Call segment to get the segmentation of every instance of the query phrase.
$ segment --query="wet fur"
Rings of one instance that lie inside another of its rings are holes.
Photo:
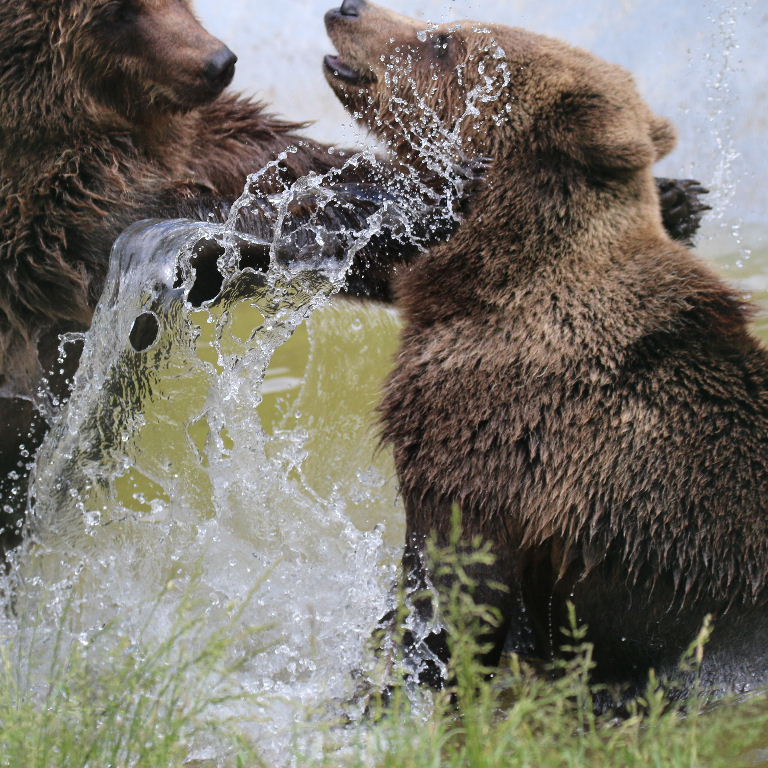
[[[624,695],[643,690],[650,667],[670,677],[709,612],[716,622],[702,674],[705,687],[715,692],[742,691],[768,682],[767,624],[768,570],[768,353],[748,330],[750,308],[702,262],[664,232],[651,166],[675,144],[672,125],[651,113],[626,72],[586,52],[521,29],[463,23],[458,31],[441,26],[419,39],[425,24],[358,0],[356,17],[329,12],[328,30],[345,64],[367,75],[362,85],[328,77],[343,103],[409,157],[416,152],[397,115],[414,107],[413,89],[399,89],[384,68],[396,58],[409,60],[420,93],[448,124],[461,112],[480,60],[493,67],[493,50],[501,44],[511,77],[500,98],[480,106],[480,114],[462,127],[462,149],[495,159],[456,236],[417,258],[398,278],[395,288],[405,325],[394,371],[386,383],[380,408],[384,440],[392,446],[406,510],[405,574],[415,583],[424,583],[423,549],[428,535],[448,543],[452,504],[461,505],[466,546],[479,534],[494,546],[496,565],[474,572],[481,584],[478,598],[500,610],[501,624],[485,629],[492,648],[486,660],[495,664],[504,645],[532,658],[553,658],[566,640],[567,602],[572,601],[595,646],[595,680],[624,686]],[[457,82],[455,67],[466,63],[464,83]],[[434,51],[448,37],[451,55]],[[503,582],[506,593],[492,588],[490,580]]]

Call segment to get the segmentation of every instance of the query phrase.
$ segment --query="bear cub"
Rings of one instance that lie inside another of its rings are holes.
[[[348,0],[326,15],[326,26],[339,55],[325,58],[326,78],[346,108],[406,159],[427,163],[431,152],[454,152],[494,159],[454,238],[416,257],[394,286],[404,321],[400,348],[380,406],[384,440],[392,445],[406,511],[405,577],[424,585],[430,580],[422,557],[427,536],[448,543],[453,504],[462,510],[463,542],[479,535],[493,547],[495,565],[476,569],[480,601],[496,608],[502,621],[483,630],[491,648],[486,661],[496,664],[505,644],[530,659],[551,659],[561,652],[570,601],[594,646],[594,679],[630,694],[644,690],[650,668],[679,680],[678,661],[710,613],[715,622],[701,671],[702,683],[713,693],[742,691],[768,682],[768,356],[748,328],[750,308],[687,248],[672,240],[664,229],[651,166],[674,147],[672,124],[651,112],[626,71],[576,47],[522,29],[469,21],[434,27],[362,0]],[[444,638],[433,638],[432,647],[445,654]]]

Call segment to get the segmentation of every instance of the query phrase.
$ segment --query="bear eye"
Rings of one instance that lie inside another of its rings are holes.
[[[133,22],[138,14],[138,8],[134,0],[114,0],[105,4],[102,8],[100,14],[103,21],[115,24],[123,24]]]
[[[433,51],[436,58],[444,58],[448,56],[451,39],[451,35],[446,33],[434,35],[432,41]]]

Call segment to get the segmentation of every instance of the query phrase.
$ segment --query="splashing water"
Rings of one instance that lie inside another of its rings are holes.
[[[397,46],[392,53],[382,57],[382,62],[386,63],[385,84],[391,99],[389,106],[398,133],[431,171],[447,178],[451,178],[451,164],[463,157],[472,143],[472,132],[480,129],[473,119],[480,115],[479,104],[498,103],[493,119],[500,125],[506,118],[505,109],[509,95],[507,90],[512,78],[504,49],[492,36],[492,30],[481,27],[472,27],[475,33],[488,35],[488,43],[468,55],[466,60],[456,66],[456,86],[463,91],[463,111],[455,117],[451,124],[447,126],[433,104],[442,105],[440,76],[435,72],[432,76],[432,86],[425,89],[415,73],[419,57],[407,46]],[[431,24],[416,35],[422,43],[439,28]],[[480,77],[474,86],[468,85],[477,79],[473,76],[467,76],[470,69],[476,70]],[[446,28],[449,33],[461,30],[461,24],[457,23]],[[377,125],[382,126],[381,119],[376,119]]]
[[[341,288],[356,254],[383,229],[412,244],[430,233],[414,223],[419,201],[431,202],[434,228],[453,220],[466,178],[461,170],[466,124],[478,114],[478,103],[498,100],[509,81],[503,51],[491,40],[487,56],[466,63],[481,72],[480,84],[467,91],[465,111],[447,126],[429,105],[434,93],[420,93],[408,52],[387,64],[399,127],[441,188],[427,187],[415,170],[386,176],[386,194],[366,201],[371,213],[354,227],[342,213],[355,205],[355,191],[334,186],[344,171],[308,176],[290,184],[281,182],[280,158],[252,176],[222,224],[185,221],[139,222],[127,230],[114,245],[106,286],[87,335],[69,334],[61,343],[85,342],[70,401],[52,416],[52,427],[38,453],[31,488],[31,530],[2,585],[6,601],[2,630],[19,659],[19,683],[44,694],[52,665],[66,658],[66,645],[91,648],[94,668],[111,664],[109,653],[100,658],[95,640],[108,629],[110,648],[126,648],[138,657],[173,635],[180,620],[197,624],[195,642],[205,642],[236,616],[242,627],[259,626],[260,654],[233,643],[244,662],[227,693],[237,697],[220,707],[222,716],[241,720],[271,765],[291,762],[290,754],[319,754],[328,746],[320,730],[299,738],[296,727],[318,715],[361,713],[354,702],[360,679],[373,669],[369,639],[379,619],[390,609],[403,535],[403,523],[390,455],[376,451],[373,416],[356,414],[347,401],[349,388],[369,389],[365,407],[371,410],[395,343],[396,317],[383,309],[365,320],[383,335],[375,344],[369,331],[362,354],[350,353],[349,341],[361,328],[324,308],[322,322],[309,324],[310,354],[328,360],[327,342],[346,338],[344,379],[334,383],[325,363],[308,360],[299,397],[284,399],[280,414],[267,409],[273,360],[299,328]],[[192,758],[218,760],[228,748],[211,736],[190,744]],[[376,179],[377,160],[369,151],[349,157],[344,170],[364,168]],[[323,215],[329,206],[342,211],[336,218]],[[321,418],[312,400],[324,401]],[[336,729],[333,744],[345,741]]]
[[[222,714],[246,723],[269,765],[291,763],[289,755],[318,753],[328,746],[319,730],[297,736],[297,727],[324,709],[348,711],[356,690],[355,672],[370,668],[368,638],[388,607],[404,532],[390,456],[376,452],[373,416],[361,416],[352,394],[373,407],[381,374],[394,348],[397,319],[388,311],[371,312],[329,309],[329,298],[341,287],[354,256],[383,228],[397,229],[405,240],[419,240],[406,211],[410,198],[426,192],[416,174],[400,179],[360,228],[330,228],[313,215],[298,218],[294,209],[310,199],[317,210],[338,201],[334,174],[307,177],[270,196],[280,159],[252,177],[224,223],[142,222],[129,229],[115,245],[105,290],[89,331],[71,399],[58,415],[39,453],[32,491],[34,507],[32,534],[2,584],[6,602],[2,630],[24,660],[23,680],[44,692],[48,671],[61,642],[88,646],[105,627],[134,653],[172,634],[180,613],[191,611],[203,638],[231,620],[234,604],[241,606],[238,623],[263,627],[258,641],[266,653],[247,648],[233,690],[257,697],[222,704]],[[396,123],[431,171],[446,180],[442,218],[451,218],[462,186],[455,166],[480,103],[499,102],[498,119],[504,118],[504,93],[511,78],[504,52],[490,37],[484,56],[465,63],[481,75],[480,84],[467,91],[463,111],[450,126],[439,120],[429,102],[439,91],[420,92],[407,50],[387,63],[387,85],[396,95]],[[307,348],[301,387],[296,395],[279,359],[290,340]],[[193,301],[203,257],[213,254],[221,289]],[[190,744],[192,758],[217,760],[227,747],[213,739]],[[347,164],[375,166],[375,157],[361,152]],[[254,214],[265,226],[252,236]],[[341,357],[333,367],[327,363],[337,349]],[[342,744],[345,737],[336,730],[331,739]]]
[[[23,685],[45,692],[47,676],[67,644],[87,646],[108,627],[114,648],[123,644],[135,654],[172,635],[181,615],[192,611],[199,642],[228,622],[237,604],[242,626],[262,626],[258,642],[269,651],[249,654],[234,683],[237,692],[256,695],[257,702],[222,705],[223,715],[258,721],[250,731],[266,760],[284,764],[297,727],[319,707],[351,700],[355,688],[354,671],[365,669],[371,631],[387,609],[403,532],[390,457],[375,453],[373,418],[344,414],[345,386],[370,388],[367,407],[372,407],[379,381],[371,385],[371,366],[379,378],[393,349],[397,320],[384,309],[367,319],[382,331],[381,349],[369,342],[365,359],[353,354],[340,387],[309,361],[302,392],[276,415],[265,408],[272,358],[312,314],[340,289],[356,253],[385,228],[411,240],[419,239],[404,211],[410,195],[425,191],[415,175],[394,186],[358,228],[317,223],[327,204],[339,205],[334,170],[325,177],[310,175],[266,197],[279,173],[280,158],[252,177],[223,225],[185,221],[141,222],[130,227],[115,243],[105,288],[85,343],[71,398],[58,414],[38,454],[32,485],[30,536],[15,556],[3,586],[6,601],[2,631],[24,663],[18,673]],[[354,335],[361,327],[326,309],[324,322],[308,327],[312,346]],[[329,407],[341,420],[303,419],[301,411],[328,396],[338,399]],[[461,181],[449,178],[436,217],[452,216]],[[214,758],[227,750],[213,741],[190,745],[192,756]],[[375,157],[365,152],[350,158],[346,166],[376,166]],[[213,290],[200,292],[199,275],[217,276]],[[111,663],[94,655],[93,666]],[[323,748],[302,743],[301,751]],[[243,234],[254,229],[269,236]],[[80,339],[73,333],[62,344]]]

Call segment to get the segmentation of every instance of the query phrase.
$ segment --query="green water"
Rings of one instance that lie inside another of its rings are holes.
[[[300,444],[293,471],[304,495],[325,501],[342,496],[346,515],[361,532],[382,526],[386,544],[394,549],[402,542],[403,520],[390,451],[379,446],[375,410],[381,388],[396,354],[400,325],[397,311],[384,305],[337,299],[333,304],[317,310],[275,354],[266,373],[257,421],[267,436],[267,456],[274,456],[289,444]],[[212,481],[204,448],[210,434],[206,419],[196,417],[205,411],[205,381],[180,376],[178,389],[173,386],[174,377],[164,374],[162,381],[162,396],[148,405],[147,417],[136,439],[135,449],[143,471],[131,468],[118,480],[120,505],[136,512],[145,523],[154,501],[168,502],[169,473],[175,478],[174,486],[184,495],[189,509],[214,511]],[[232,312],[231,335],[223,344],[225,353],[237,353],[264,317],[245,301]],[[206,312],[199,315],[201,336],[196,349],[200,359],[215,364],[214,325],[205,322]]]
[[[261,422],[267,434],[294,429],[306,430],[302,474],[314,491],[324,498],[343,491],[350,517],[361,530],[369,530],[380,523],[385,523],[388,543],[399,544],[402,540],[402,525],[397,497],[397,485],[389,449],[379,447],[375,410],[383,382],[392,365],[398,344],[400,324],[396,310],[379,305],[337,300],[334,305],[317,311],[275,354],[264,381],[264,400],[260,409]]]
[[[265,377],[264,398],[259,413],[265,431],[271,435],[287,430],[304,429],[307,433],[303,472],[315,491],[325,497],[332,493],[334,485],[343,483],[348,490],[350,472],[358,475],[349,500],[354,521],[365,531],[379,522],[387,523],[389,543],[398,544],[402,528],[401,513],[395,500],[397,488],[389,450],[378,446],[375,409],[382,384],[393,363],[397,348],[400,325],[396,309],[373,303],[364,303],[338,298],[332,306],[319,310],[276,353]],[[729,250],[707,261],[727,281],[737,286],[758,309],[753,324],[754,332],[768,343],[768,249],[755,250],[745,260],[741,251]],[[234,333],[245,339],[254,322],[246,308],[233,324]],[[376,519],[385,511],[385,519]]]

